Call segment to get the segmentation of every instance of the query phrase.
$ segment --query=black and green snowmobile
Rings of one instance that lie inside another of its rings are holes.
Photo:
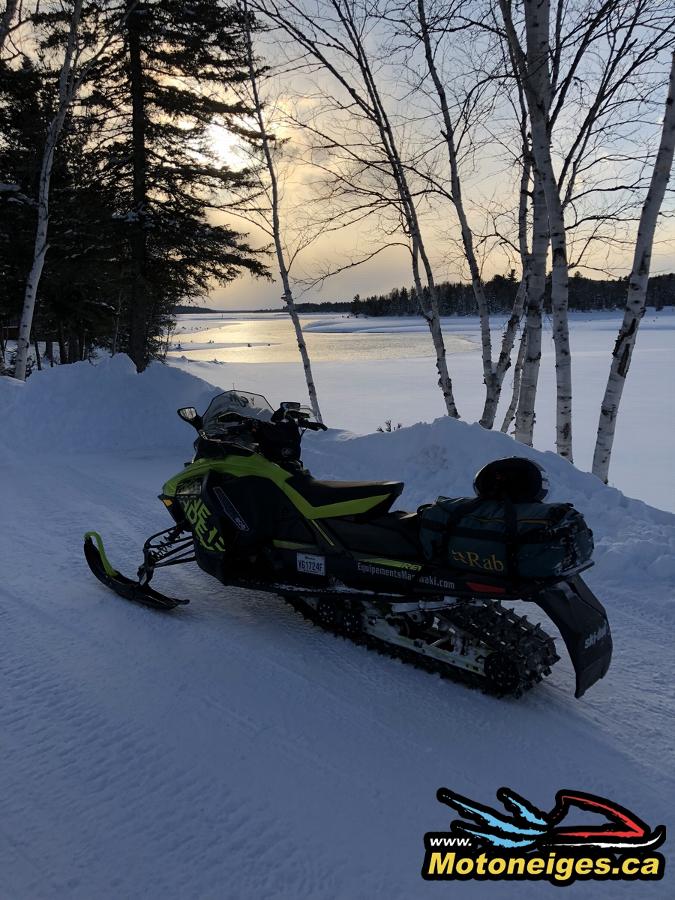
[[[475,498],[439,499],[413,513],[390,510],[404,488],[402,482],[332,482],[315,480],[301,462],[301,437],[306,430],[326,430],[308,410],[295,403],[284,403],[275,411],[261,395],[232,390],[215,397],[202,417],[191,407],[177,412],[198,431],[193,460],[165,484],[160,496],[175,524],[147,539],[136,581],[122,575],[108,562],[99,533],[85,534],[84,556],[96,577],[122,597],[166,611],[189,601],[168,597],[149,586],[156,569],[193,561],[225,585],[274,593],[321,627],[444,676],[474,684],[499,695],[519,695],[544,677],[559,658],[552,637],[504,602],[525,601],[541,609],[558,627],[575,669],[577,698],[607,673],[613,644],[605,610],[578,574],[591,565],[592,536],[581,515],[568,504],[545,504],[546,478],[539,465],[522,458],[498,460],[483,468],[474,481]]]

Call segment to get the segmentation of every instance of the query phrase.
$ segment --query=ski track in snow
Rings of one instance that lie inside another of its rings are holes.
[[[637,597],[635,581],[609,587],[608,572],[588,579],[608,607],[616,647],[609,675],[580,701],[574,700],[570,665],[561,661],[545,683],[518,700],[498,700],[361,649],[314,628],[273,596],[224,588],[192,565],[158,573],[157,588],[194,602],[167,615],[121,601],[92,578],[81,555],[82,534],[88,527],[101,530],[115,566],[133,575],[145,536],[170,523],[155,494],[189,455],[190,436],[183,426],[171,450],[158,451],[159,432],[150,434],[148,448],[134,449],[133,413],[114,424],[131,432],[128,443],[107,451],[104,430],[89,435],[72,420],[69,452],[66,436],[24,459],[7,445],[2,452],[0,631],[2,637],[0,711],[0,900],[177,898],[402,898],[437,896],[537,898],[558,890],[545,883],[431,884],[419,878],[425,831],[447,828],[451,813],[434,799],[437,788],[444,785],[492,806],[496,789],[506,784],[546,810],[560,787],[593,791],[622,803],[654,825],[675,826],[670,810],[675,790],[672,737],[672,619],[665,588],[646,571],[647,596]],[[668,872],[662,883],[578,883],[566,889],[572,897],[670,897],[673,888]],[[331,439],[307,449],[317,476],[333,474],[342,454],[348,470],[360,452],[357,444]],[[433,488],[433,481],[410,485],[409,500]],[[653,528],[665,530],[673,518],[653,512]],[[172,395],[161,401],[173,408],[186,400]],[[612,493],[601,487],[612,521]],[[113,394],[103,405],[116,416]],[[181,375],[193,395],[199,384]],[[358,478],[376,463],[364,459]]]

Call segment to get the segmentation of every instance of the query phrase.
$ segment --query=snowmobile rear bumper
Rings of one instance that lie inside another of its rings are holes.
[[[142,584],[126,577],[113,568],[106,555],[102,539],[98,533],[92,531],[86,533],[84,537],[84,554],[89,567],[98,580],[125,599],[160,610],[170,610],[179,605],[186,605],[190,600],[168,597],[153,589],[147,584]]]
[[[566,646],[576,674],[575,698],[579,698],[597,681],[605,675],[610,665],[612,653],[612,638],[605,609],[578,574],[568,581],[544,590],[537,596],[535,601],[557,627]]]

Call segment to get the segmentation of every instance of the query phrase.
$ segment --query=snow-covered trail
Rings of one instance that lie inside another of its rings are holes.
[[[560,787],[600,793],[632,809],[651,825],[671,825],[675,775],[672,723],[675,517],[623,496],[554,456],[518,449],[542,462],[552,479],[554,500],[570,500],[585,514],[596,535],[596,565],[587,578],[608,609],[615,640],[615,658],[606,678],[576,702],[570,665],[563,659],[548,680],[519,700],[498,700],[384,658],[318,631],[273,596],[226,589],[191,565],[157,574],[159,590],[192,598],[190,606],[161,614],[119,600],[92,577],[82,557],[82,532],[94,527],[104,535],[114,565],[133,575],[144,539],[170,522],[155,494],[190,454],[190,433],[174,414],[180,404],[204,408],[215,389],[171,367],[153,366],[140,377],[122,357],[94,367],[80,363],[35,376],[24,386],[0,378],[0,438],[0,863],[0,900],[152,900],[285,898],[411,898],[446,895],[484,898],[482,884],[426,884],[420,877],[424,832],[446,828],[453,815],[434,798],[443,785],[490,805],[504,784],[549,810]],[[467,493],[476,467],[514,451],[510,438],[446,419],[389,434],[354,438],[333,432],[307,442],[305,458],[317,478],[404,478],[409,508],[439,495]],[[567,889],[576,897],[671,897],[669,870],[658,884],[580,883]],[[490,896],[538,898],[557,889],[543,884],[490,884]]]
[[[32,483],[22,493],[21,512],[3,504],[0,515],[6,559],[30,559],[27,570],[10,567],[0,588],[2,765],[0,773],[2,899],[81,898],[422,897],[445,890],[419,879],[424,831],[446,827],[450,812],[435,801],[435,790],[444,784],[490,804],[498,786],[506,783],[547,809],[560,786],[597,791],[667,825],[675,781],[663,768],[665,722],[655,718],[646,692],[661,640],[656,629],[638,630],[630,615],[612,616],[618,653],[609,677],[580,703],[571,697],[569,676],[557,666],[549,682],[518,701],[497,700],[380,657],[314,629],[272,596],[226,590],[191,566],[158,576],[159,588],[192,597],[192,605],[169,614],[156,613],[115,598],[91,577],[81,555],[82,530],[99,527],[120,569],[133,572],[143,537],[161,527],[166,515],[154,496],[164,477],[181,467],[180,455],[149,459],[147,452],[34,458]],[[571,887],[574,896],[634,896],[635,886],[597,883]],[[494,884],[490,895],[540,897],[550,886]],[[666,882],[639,886],[640,896],[669,896]],[[9,485],[25,476],[24,462],[4,466]],[[485,896],[481,884],[452,886],[459,896]],[[627,728],[625,747],[616,737]]]

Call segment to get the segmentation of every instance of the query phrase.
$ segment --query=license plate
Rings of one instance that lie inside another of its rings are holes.
[[[304,573],[314,575],[325,576],[325,557],[316,555],[297,553],[297,570]]]

